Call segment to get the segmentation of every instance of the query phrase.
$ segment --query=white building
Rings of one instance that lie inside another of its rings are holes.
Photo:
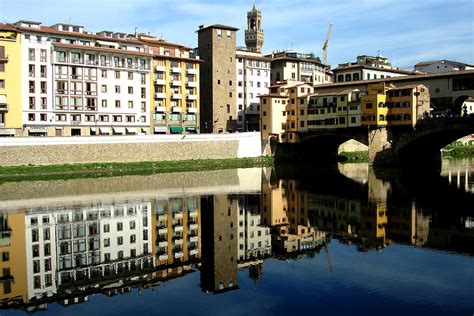
[[[236,50],[237,83],[237,127],[238,131],[259,131],[260,103],[259,96],[268,94],[270,82],[270,63],[271,59],[265,57],[260,53],[253,52],[242,50]]]
[[[124,33],[101,32],[96,34],[85,31],[83,26],[57,24],[47,28],[38,22],[20,21],[14,24],[22,33],[22,60],[27,61],[23,66],[22,74],[25,79],[22,88],[24,135],[74,136],[83,135],[148,133],[150,122],[150,75],[152,64],[152,57],[144,43],[128,37]]]
[[[417,71],[427,73],[438,73],[455,71],[459,71],[470,70],[474,69],[474,66],[467,64],[459,62],[447,60],[437,60],[433,61],[420,62],[414,66],[416,72]]]
[[[102,204],[98,203],[83,207],[36,208],[28,211],[25,217],[26,230],[28,290],[28,299],[41,298],[57,294],[60,288],[74,282],[118,274],[127,271],[138,271],[144,267],[154,265],[154,258],[152,251],[151,202],[138,202]]]
[[[238,224],[238,234],[239,238],[238,257],[241,262],[249,261],[257,259],[261,259],[272,254],[271,237],[270,228],[262,225],[261,216],[258,211],[259,205],[259,198],[258,195],[252,204],[252,198],[239,198],[238,209],[239,207]]]
[[[334,78],[334,82],[345,82],[367,80],[379,79],[403,76],[414,74],[414,72],[393,68],[388,58],[381,56],[368,56],[364,55],[362,56],[358,56],[356,62],[351,62],[339,64],[337,68],[332,69]]]

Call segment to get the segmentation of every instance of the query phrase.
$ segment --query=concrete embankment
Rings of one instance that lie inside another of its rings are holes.
[[[230,159],[235,158],[258,157],[262,156],[262,149],[260,133],[226,134],[176,135],[119,136],[64,137],[38,138],[31,137],[25,138],[3,138],[0,143],[0,166],[45,165],[91,163],[103,163],[108,162],[117,163],[155,161],[170,161],[204,159]]]

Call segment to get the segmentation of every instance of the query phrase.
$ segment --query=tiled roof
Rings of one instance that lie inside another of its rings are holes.
[[[101,47],[93,46],[79,45],[60,43],[52,43],[52,45],[56,47],[67,48],[96,51],[122,54],[131,55],[135,55],[148,57],[152,57],[155,55],[148,53],[144,52],[132,51],[122,49],[118,49]]]

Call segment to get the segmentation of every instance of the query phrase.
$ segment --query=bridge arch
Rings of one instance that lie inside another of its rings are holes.
[[[453,108],[455,112],[456,115],[459,115],[464,116],[465,113],[464,112],[463,105],[465,101],[472,97],[472,96],[465,94],[467,95],[463,95],[456,98],[453,103]]]
[[[417,125],[414,133],[409,133],[401,134],[399,140],[396,145],[399,159],[402,164],[408,165],[419,162],[424,163],[428,163],[439,162],[441,157],[441,149],[453,142],[461,138],[474,133],[474,117],[460,117],[462,118],[438,119],[427,120]]]

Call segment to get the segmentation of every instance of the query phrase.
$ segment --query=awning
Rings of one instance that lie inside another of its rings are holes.
[[[96,132],[97,130],[97,128],[95,127],[91,127],[90,130],[92,132]]]
[[[181,127],[170,127],[170,133],[175,134],[179,134],[183,132],[183,128]]]
[[[130,134],[136,134],[136,129],[134,128],[126,128],[127,133]]]
[[[124,134],[125,132],[125,128],[121,127],[113,127],[114,134]]]
[[[7,96],[2,94],[1,96],[0,94],[0,104],[7,104]]]
[[[185,130],[188,131],[197,131],[197,128],[195,127],[186,127]]]
[[[100,127],[99,129],[100,133],[105,134],[110,134],[111,132],[111,128],[109,127]]]
[[[103,46],[107,46],[109,47],[111,46],[115,48],[119,48],[119,44],[118,43],[110,42],[103,41],[99,40],[97,40],[96,43]]]
[[[154,132],[157,133],[165,133],[167,132],[167,128],[164,126],[155,126],[154,128]]]

